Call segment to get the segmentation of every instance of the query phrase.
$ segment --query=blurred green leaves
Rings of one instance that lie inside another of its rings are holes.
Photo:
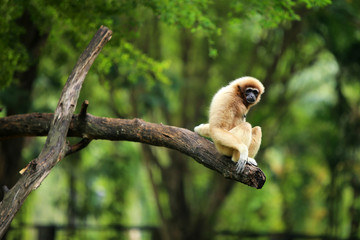
[[[164,74],[164,70],[168,69],[170,65],[170,61],[165,61],[159,62],[153,59],[142,53],[131,44],[125,41],[121,41],[119,46],[115,48],[114,47],[105,49],[102,54],[98,59],[97,70],[98,68],[99,73],[107,79],[114,79],[118,78],[122,79],[126,78],[130,84],[134,84],[141,78],[151,86],[155,85],[155,82],[159,82],[163,84],[170,84],[168,77]]]

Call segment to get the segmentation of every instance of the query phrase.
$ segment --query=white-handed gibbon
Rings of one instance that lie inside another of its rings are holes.
[[[205,124],[201,124],[194,129],[198,134],[212,139],[218,152],[224,155],[232,157],[232,161],[237,162],[237,172],[243,172],[246,162],[258,166],[254,158],[258,151],[261,143],[262,132],[259,126],[252,128],[251,124],[246,121],[246,115],[251,107],[258,103],[264,91],[264,86],[260,81],[252,77],[242,77],[231,82],[226,86],[220,89],[214,96],[211,102],[209,117],[209,123]]]

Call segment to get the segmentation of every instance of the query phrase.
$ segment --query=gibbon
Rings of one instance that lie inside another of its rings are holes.
[[[242,77],[231,82],[226,86],[220,89],[214,96],[210,104],[209,123],[205,124],[201,124],[194,129],[195,132],[201,135],[212,139],[218,152],[233,159],[231,160],[237,163],[236,169],[238,173],[243,172],[246,162],[258,166],[254,158],[258,151],[261,143],[262,132],[259,126],[252,128],[251,124],[246,121],[246,115],[251,107],[258,103],[264,91],[264,86],[260,81],[252,77]]]

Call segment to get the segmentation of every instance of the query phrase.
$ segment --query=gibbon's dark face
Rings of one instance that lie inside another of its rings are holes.
[[[249,88],[251,87],[247,88],[246,87],[245,93],[246,101],[250,104],[256,103],[255,102],[259,94],[259,90],[255,88]]]

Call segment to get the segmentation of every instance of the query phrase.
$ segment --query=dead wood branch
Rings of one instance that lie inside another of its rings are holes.
[[[226,178],[232,179],[238,181],[255,188],[261,188],[265,182],[266,178],[264,174],[258,167],[247,165],[243,174],[236,174],[235,165],[229,158],[223,156],[217,152],[212,142],[187,129],[171,126],[146,122],[140,119],[127,119],[96,117],[88,113],[84,119],[81,115],[74,115],[69,130],[68,137],[78,137],[90,139],[98,139],[118,141],[124,140],[144,143],[157,146],[161,146],[177,150],[191,157],[203,165],[220,173]],[[45,113],[32,113],[30,114],[16,115],[3,118],[0,118],[0,140],[9,137],[36,136],[46,136],[47,134],[49,123],[52,118],[53,114]]]
[[[40,185],[49,173],[54,165],[66,155],[66,138],[71,120],[75,109],[80,91],[84,80],[92,64],[105,44],[110,40],[112,33],[108,28],[102,26],[97,32],[83,53],[82,53],[77,62],[64,87],[52,120],[48,122],[49,127],[48,136],[45,145],[37,158],[31,161],[23,175],[15,185],[6,193],[4,198],[0,204],[0,238],[2,238],[15,215],[18,211],[29,194]]]

